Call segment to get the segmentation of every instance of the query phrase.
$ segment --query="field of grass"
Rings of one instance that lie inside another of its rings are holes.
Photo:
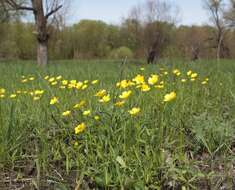
[[[131,190],[156,189],[235,189],[235,61],[224,60],[219,63],[214,61],[201,61],[192,63],[180,61],[164,61],[156,65],[149,65],[133,63],[122,64],[118,62],[108,61],[66,61],[54,63],[45,68],[40,68],[32,63],[20,62],[12,62],[0,63],[0,189],[51,189],[63,190],[116,189],[127,189]]]

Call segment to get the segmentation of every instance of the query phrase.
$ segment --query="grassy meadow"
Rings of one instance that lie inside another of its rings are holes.
[[[0,62],[0,189],[44,189],[69,190],[110,189],[145,190],[175,189],[179,190],[198,189],[235,189],[235,61],[229,60],[223,60],[219,62],[209,61],[188,62],[184,61],[164,61],[155,65],[147,65],[143,63],[125,63],[110,61],[66,61],[54,62],[44,68],[37,67],[33,62]]]

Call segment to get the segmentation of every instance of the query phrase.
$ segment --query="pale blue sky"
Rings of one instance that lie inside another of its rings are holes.
[[[70,23],[77,22],[82,19],[95,19],[102,20],[108,23],[112,23],[116,24],[120,23],[122,17],[127,16],[129,11],[133,6],[145,1],[146,0],[72,0],[72,13],[69,17]],[[170,0],[177,4],[180,10],[180,20],[181,20],[179,24],[185,24],[189,25],[196,24],[203,24],[208,22],[208,16],[206,12],[203,8],[203,0]]]

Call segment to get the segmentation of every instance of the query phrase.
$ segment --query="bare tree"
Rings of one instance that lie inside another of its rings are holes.
[[[227,28],[226,29],[226,24],[224,18],[225,7],[224,4],[224,0],[205,0],[205,7],[208,11],[211,17],[211,20],[213,24],[216,29],[216,56],[218,61],[221,57],[223,49],[224,43],[224,39]]]
[[[172,24],[176,23],[178,18],[178,14],[179,10],[177,6],[173,3],[160,0],[148,0],[144,6],[142,6],[146,9],[144,10],[145,14],[145,35],[146,33],[145,43],[147,46],[147,59],[148,63],[153,63],[157,56],[159,56],[161,49],[167,44],[169,40],[169,36],[167,34],[166,30],[163,29],[167,27],[168,27]]]
[[[226,11],[225,16],[226,23],[227,23],[230,28],[234,28],[235,26],[235,0],[230,0],[230,3],[228,11]]]
[[[38,65],[47,65],[48,61],[48,41],[50,36],[49,29],[48,25],[49,25],[50,20],[54,20],[57,12],[58,11],[60,10],[65,2],[65,0],[0,0],[1,5],[10,9],[8,10],[19,11],[27,11],[33,13],[35,22],[36,34],[38,44],[37,47],[37,61]]]

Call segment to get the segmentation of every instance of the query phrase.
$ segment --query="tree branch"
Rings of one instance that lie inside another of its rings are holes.
[[[22,6],[18,4],[13,0],[6,0],[6,3],[12,7],[13,8],[17,10],[23,10],[34,11],[34,8],[25,6]]]
[[[59,6],[54,9],[53,9],[48,13],[47,13],[45,17],[47,18],[45,19],[47,19],[56,12],[63,7],[61,6],[63,5],[59,5]]]

